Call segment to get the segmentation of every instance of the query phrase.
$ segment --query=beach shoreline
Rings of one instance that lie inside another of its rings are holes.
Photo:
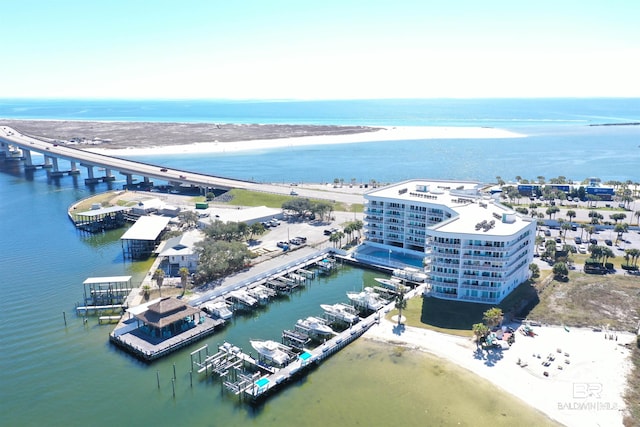
[[[361,126],[260,124],[225,124],[138,122],[25,120],[2,120],[3,124],[17,129],[23,133],[64,143],[79,141],[83,142],[74,146],[101,154],[134,156],[154,154],[162,155],[204,153],[222,153],[306,146],[375,142],[387,142],[409,140],[430,140],[523,138],[527,135],[502,129],[489,127],[415,126],[395,126],[383,127]]]
[[[557,326],[535,327],[536,337],[528,337],[516,332],[516,341],[509,350],[479,351],[472,339],[440,333],[431,330],[412,327],[397,328],[395,324],[383,318],[379,325],[374,326],[363,336],[368,339],[389,344],[401,345],[437,356],[461,367],[489,381],[501,389],[519,398],[556,421],[569,426],[623,425],[626,408],[623,396],[627,386],[627,378],[631,370],[630,349],[624,345],[635,343],[635,334],[615,332],[615,340],[606,338],[606,332],[595,332],[590,329],[579,328],[570,330]],[[556,359],[547,366],[542,365],[551,355]]]

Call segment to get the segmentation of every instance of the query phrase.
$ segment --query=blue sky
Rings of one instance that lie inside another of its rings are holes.
[[[397,0],[393,1],[181,0],[98,0],[0,0],[3,11],[0,74],[0,96],[7,98],[194,98],[217,99],[357,99],[380,98],[569,97],[610,96],[640,97],[640,1],[620,1],[562,0],[512,1],[417,1]]]

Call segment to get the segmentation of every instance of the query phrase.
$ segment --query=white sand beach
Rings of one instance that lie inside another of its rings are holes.
[[[322,145],[390,141],[430,139],[474,139],[519,138],[527,136],[522,134],[501,129],[481,127],[433,127],[429,126],[411,127],[389,127],[373,132],[356,133],[344,135],[329,135],[268,139],[260,139],[228,142],[206,141],[180,145],[169,145],[129,148],[106,148],[106,146],[96,146],[88,149],[93,152],[110,155],[187,154],[194,153],[219,153],[313,145]]]
[[[533,328],[537,335],[533,337],[525,336],[517,331],[515,343],[507,350],[478,351],[472,339],[443,334],[424,329],[407,327],[399,333],[394,323],[382,319],[380,324],[371,328],[364,336],[370,339],[402,345],[428,352],[457,364],[490,381],[500,388],[518,397],[560,423],[570,426],[622,426],[625,405],[622,397],[626,386],[626,378],[631,369],[630,350],[623,345],[635,341],[635,335],[627,333],[617,333],[613,339],[605,339],[605,332],[595,332],[590,329],[572,329],[568,331],[561,327],[546,326]],[[542,365],[550,355],[555,359],[546,366]]]

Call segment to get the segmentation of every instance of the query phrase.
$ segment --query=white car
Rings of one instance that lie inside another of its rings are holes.
[[[578,246],[578,252],[582,254],[586,254],[587,253],[587,249],[586,245],[583,244]]]

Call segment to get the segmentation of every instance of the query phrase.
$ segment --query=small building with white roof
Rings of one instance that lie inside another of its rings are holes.
[[[154,216],[141,216],[123,235],[121,239],[124,255],[129,258],[136,259],[141,259],[149,257],[160,243],[162,233],[166,228],[170,220],[170,217]]]
[[[365,244],[387,251],[422,257],[429,270],[430,296],[441,298],[491,304],[498,303],[529,277],[529,265],[533,260],[535,241],[536,222],[517,213],[480,192],[481,184],[477,182],[461,181],[411,180],[366,192],[365,197]]]
[[[194,245],[205,238],[200,230],[189,230],[181,235],[171,238],[166,241],[158,255],[160,257],[166,258],[168,263],[168,272],[170,276],[176,276],[181,268],[186,268],[192,273],[196,271],[199,258],[199,254]]]

